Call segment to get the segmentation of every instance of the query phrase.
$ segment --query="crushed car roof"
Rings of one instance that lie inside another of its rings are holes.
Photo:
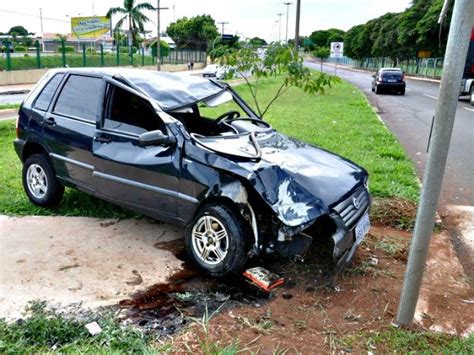
[[[202,100],[216,95],[224,90],[224,87],[218,83],[207,79],[187,74],[179,74],[137,69],[111,68],[75,68],[73,69],[58,69],[57,72],[68,72],[80,74],[107,75],[117,78],[122,78],[134,85],[147,95],[157,101],[157,102],[164,111],[169,111],[194,104]]]

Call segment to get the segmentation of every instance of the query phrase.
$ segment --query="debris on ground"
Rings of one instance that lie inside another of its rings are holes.
[[[262,289],[267,292],[283,284],[285,280],[278,275],[273,273],[268,270],[261,267],[254,267],[247,270],[242,274],[254,284]]]
[[[92,322],[85,325],[86,328],[92,336],[94,336],[101,333],[102,331],[102,329],[97,322]]]

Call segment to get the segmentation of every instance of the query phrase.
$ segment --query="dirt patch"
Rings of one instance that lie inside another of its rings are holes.
[[[204,335],[201,327],[194,327],[174,339],[174,345],[183,350],[199,351],[202,344],[195,339],[207,337],[224,345],[236,340],[245,347],[263,352],[288,351],[292,352],[313,353],[316,343],[320,352],[337,351],[352,351],[344,341],[345,337],[363,331],[383,330],[389,328],[396,315],[406,260],[406,253],[411,235],[407,232],[391,228],[373,227],[370,234],[356,254],[353,266],[340,278],[336,289],[326,287],[324,281],[324,267],[320,268],[308,258],[304,264],[271,264],[272,271],[280,271],[288,282],[285,286],[274,291],[272,297],[262,305],[258,300],[249,304],[226,307],[208,324],[208,333]],[[449,242],[447,234],[436,234],[433,239],[420,301],[417,310],[417,326],[424,329],[447,332],[464,336],[473,331],[474,318],[473,305],[467,301],[474,299],[469,283],[463,280],[462,270]]]

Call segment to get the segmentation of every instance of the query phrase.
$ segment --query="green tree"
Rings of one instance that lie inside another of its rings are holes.
[[[110,19],[113,15],[120,14],[124,16],[116,23],[115,27],[115,31],[119,31],[123,24],[127,21],[128,33],[128,42],[130,56],[132,52],[132,47],[134,44],[138,46],[137,37],[139,33],[144,33],[144,24],[149,21],[148,17],[143,14],[143,10],[156,10],[150,3],[139,3],[135,0],[124,0],[123,7],[114,7],[109,9],[106,15],[106,17]]]
[[[332,28],[327,30],[320,30],[312,32],[309,37],[313,44],[315,48],[320,47],[329,47],[331,42],[340,42],[344,41],[345,33],[344,31],[336,28]]]
[[[298,56],[293,50],[292,46],[284,46],[278,43],[273,43],[267,47],[265,56],[261,56],[255,48],[249,44],[237,49],[232,50],[220,59],[221,63],[231,66],[233,72],[238,74],[244,79],[245,83],[248,87],[254,103],[255,108],[261,118],[268,112],[272,104],[288,91],[287,90],[293,87],[297,87],[308,93],[324,93],[325,87],[330,87],[333,82],[338,81],[338,78],[322,73],[316,73],[312,71],[303,64],[303,58]],[[271,99],[265,103],[260,102],[258,94],[259,90],[259,86],[262,78],[278,78],[282,80],[282,83]],[[253,80],[249,80],[248,76],[252,76]]]
[[[366,54],[363,41],[362,43],[363,34],[365,29],[365,24],[361,24],[363,25],[358,25],[353,27],[346,32],[344,39],[344,51],[345,55],[351,58],[356,59],[362,59]]]
[[[315,57],[320,59],[321,67],[321,71],[323,71],[323,60],[329,57],[330,53],[330,49],[327,47],[317,47],[313,52],[313,54]]]
[[[441,25],[438,24],[438,20],[443,4],[444,0],[434,0],[426,12],[416,25],[417,38],[416,43],[418,49],[431,51],[433,56],[439,56],[444,54],[446,46],[450,23],[451,16],[454,3],[452,0],[448,9],[448,13],[446,18]]]
[[[9,35],[24,36],[28,36],[29,34],[25,27],[21,26],[12,26],[8,32]]]
[[[170,24],[167,28],[166,32],[175,42],[178,47],[183,48],[191,48],[203,50],[207,50],[208,44],[212,40],[216,39],[219,35],[214,19],[209,15],[199,15],[191,18],[184,17],[179,19],[175,22]]]
[[[267,42],[263,39],[258,37],[254,37],[250,39],[249,42],[252,46],[263,46],[267,45]]]

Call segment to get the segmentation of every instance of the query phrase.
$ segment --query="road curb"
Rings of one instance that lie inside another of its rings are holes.
[[[30,92],[30,90],[12,90],[8,91],[0,91],[0,95],[11,95],[22,94],[26,94]]]

